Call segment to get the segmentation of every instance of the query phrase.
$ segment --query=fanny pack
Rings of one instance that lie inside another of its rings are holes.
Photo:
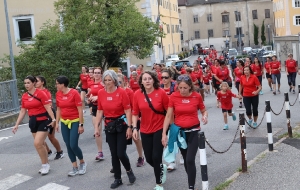
[[[29,127],[31,128],[35,127],[37,121],[37,117],[47,116],[49,121],[49,116],[48,112],[44,112],[46,113],[43,113],[36,115],[29,116],[30,120],[29,118]]]
[[[125,115],[121,115],[123,116],[112,118],[107,117],[104,119],[109,120],[111,121],[109,122],[108,122],[105,128],[105,130],[109,133],[119,133],[123,132],[123,131],[126,126],[126,124],[124,120],[126,116]]]

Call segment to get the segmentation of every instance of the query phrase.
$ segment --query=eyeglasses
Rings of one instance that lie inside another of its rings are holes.
[[[178,76],[177,80],[182,81],[180,80],[185,80],[186,81],[190,80],[190,77],[186,75],[182,75]]]
[[[163,76],[160,78],[165,79],[169,79],[171,77]]]
[[[94,74],[101,74],[101,72],[94,72]]]
[[[94,72],[90,72],[88,73],[92,73]]]

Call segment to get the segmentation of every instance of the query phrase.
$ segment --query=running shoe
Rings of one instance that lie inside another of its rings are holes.
[[[280,90],[278,90],[278,94],[280,94]]]
[[[141,167],[144,166],[145,162],[144,164],[144,158],[143,157],[139,157],[136,164],[137,167]]]
[[[175,170],[176,169],[176,165],[175,162],[171,162],[173,163],[169,163],[167,169],[169,172]]]
[[[86,169],[87,165],[85,161],[84,163],[80,163],[78,173],[80,175],[82,175],[86,173]]]
[[[229,128],[227,124],[225,124],[223,130],[228,130]]]
[[[290,93],[292,91],[292,87],[290,87],[289,90]]]
[[[270,91],[273,91],[272,87],[271,89],[270,87]]]
[[[180,164],[183,165],[184,164],[184,160],[182,154],[180,157]]]
[[[48,157],[50,157],[52,155],[52,151],[50,150],[48,153]]]
[[[154,189],[155,190],[164,190],[164,188],[162,186],[158,185],[156,185]]]
[[[132,185],[136,180],[136,178],[132,170],[132,168],[130,171],[126,172],[129,179],[129,181]]]
[[[295,94],[295,90],[293,88],[293,94]]]
[[[96,156],[95,160],[98,161],[104,160],[104,157],[103,152],[98,152]]]
[[[262,89],[259,93],[261,95],[263,95]]]
[[[47,163],[48,164],[42,164],[42,167],[40,171],[41,175],[45,175],[49,173],[50,167],[51,166]]]
[[[110,171],[110,173],[114,173],[113,167]]]
[[[257,128],[257,123],[255,122],[253,122],[253,128]]]
[[[161,180],[161,181],[163,185],[166,181],[166,177],[167,179],[166,175],[167,171],[167,167],[164,163],[163,165],[163,172],[162,170],[163,174]]]
[[[55,156],[54,160],[62,159],[64,156],[64,155],[63,151],[59,151],[61,152],[56,152],[56,156]]]
[[[250,119],[249,118],[248,123],[251,127],[252,125],[252,121],[254,120]]]
[[[116,189],[117,188],[121,185],[123,184],[121,179],[115,179],[115,181],[111,184],[110,188],[112,189]]]
[[[274,90],[273,94],[276,95],[276,92]]]
[[[239,108],[242,108],[242,102],[240,102]]]
[[[234,122],[236,120],[236,116],[234,112],[232,112],[232,118]]]
[[[73,167],[72,169],[68,174],[68,176],[72,177],[78,174],[79,172],[78,168],[77,167]]]

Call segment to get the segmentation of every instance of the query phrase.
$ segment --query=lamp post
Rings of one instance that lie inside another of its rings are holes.
[[[269,46],[270,44],[270,24],[267,25],[268,29],[268,36]]]

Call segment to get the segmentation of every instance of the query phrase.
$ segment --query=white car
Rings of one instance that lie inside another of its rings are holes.
[[[178,56],[179,55],[169,55],[167,59],[169,61],[179,61],[180,60]]]

